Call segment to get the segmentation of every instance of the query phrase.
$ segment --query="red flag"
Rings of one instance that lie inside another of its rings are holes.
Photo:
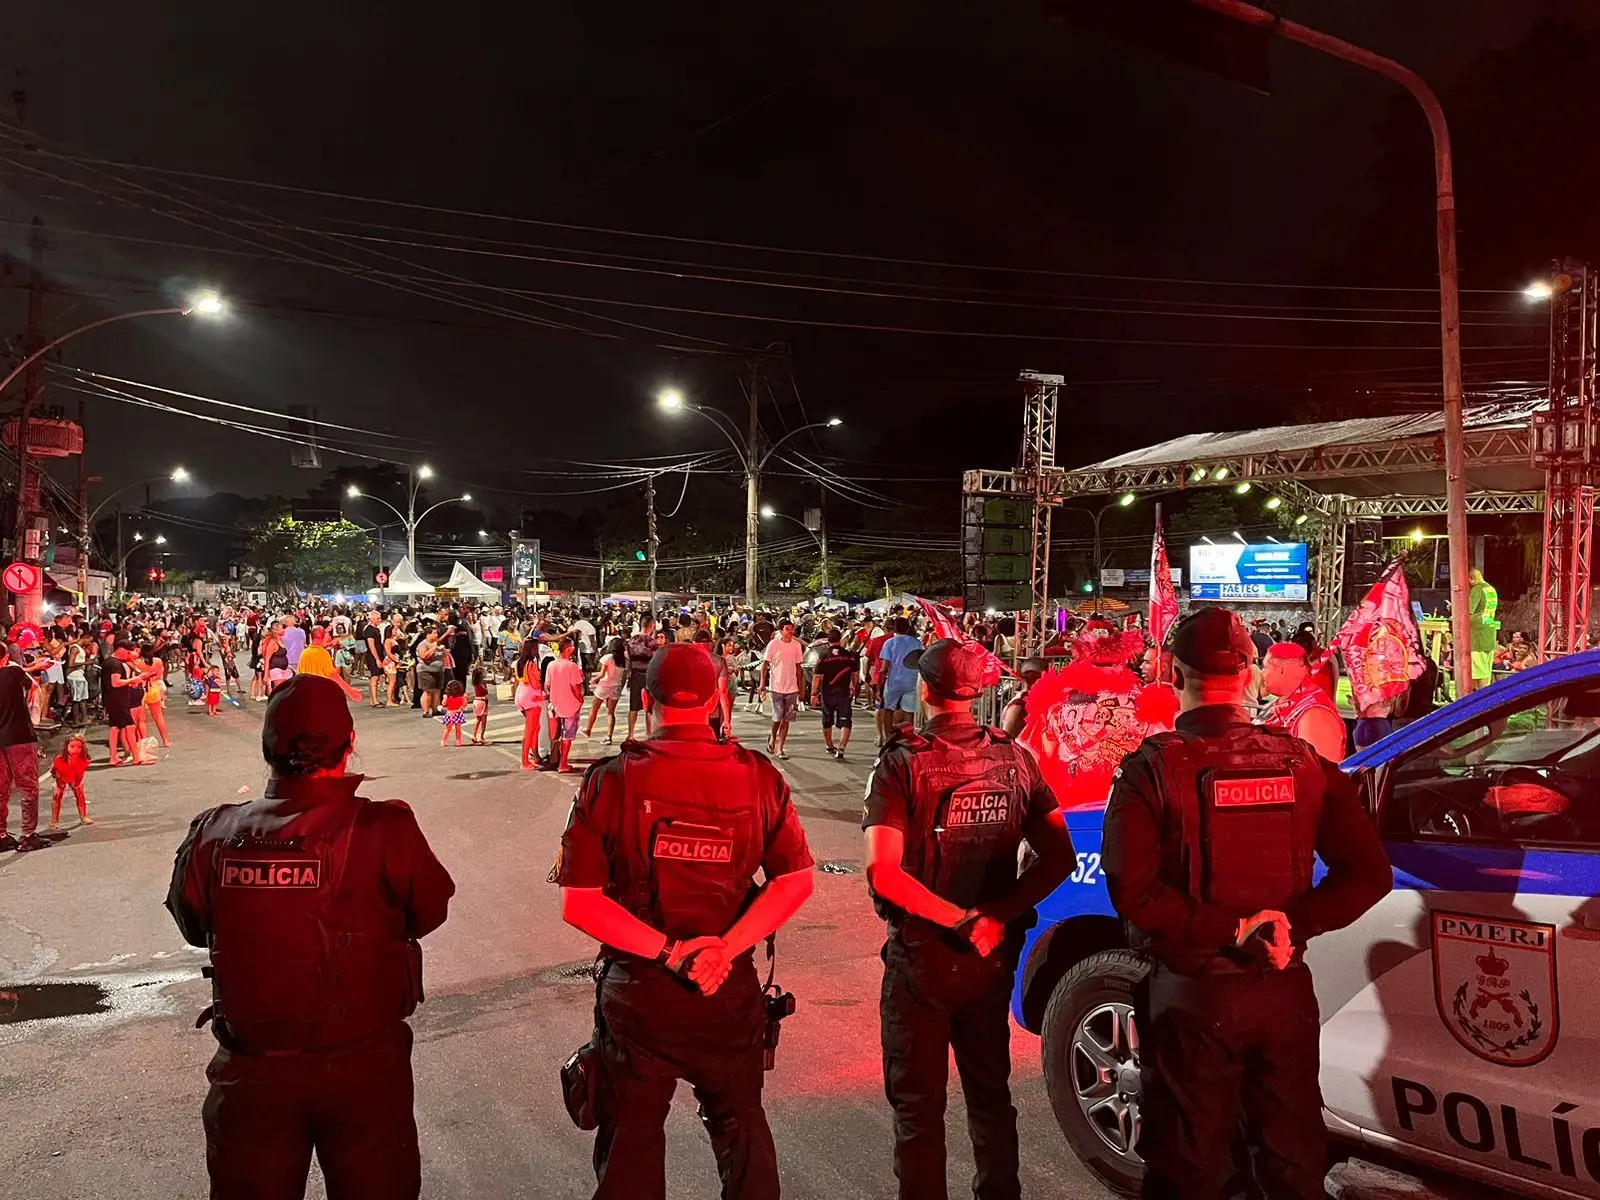
[[[1148,631],[1158,650],[1164,643],[1167,636],[1177,621],[1179,610],[1178,599],[1173,585],[1161,523],[1161,511],[1158,503],[1156,511],[1150,583]]]
[[[1339,630],[1329,648],[1342,650],[1358,713],[1372,705],[1404,694],[1424,669],[1420,636],[1410,604],[1409,590],[1402,567],[1403,555],[1394,560]]]
[[[948,606],[939,604],[921,597],[915,597],[919,606],[930,621],[938,639],[951,639],[964,644],[972,643],[973,639],[965,635],[953,611]],[[992,652],[985,650],[985,669],[983,680],[984,686],[993,686],[999,682],[1003,674],[1012,674]]]

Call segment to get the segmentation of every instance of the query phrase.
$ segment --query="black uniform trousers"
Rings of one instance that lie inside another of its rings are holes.
[[[1253,1171],[1256,1187],[1267,1200],[1322,1200],[1326,1167],[1326,1140],[1319,1083],[1319,1015],[1310,971],[1300,964],[1281,972],[1270,970],[1188,977],[1157,965],[1150,976],[1148,1007],[1140,1022],[1142,1128],[1137,1147],[1147,1166],[1141,1195],[1152,1200],[1207,1200],[1235,1195],[1240,1168]],[[1241,1135],[1249,1161],[1235,1156]]]
[[[694,985],[653,963],[628,958],[611,962],[600,989],[600,1119],[594,1150],[598,1200],[666,1200],[665,1124],[678,1079],[691,1083],[715,1156],[724,1200],[776,1200],[780,1193],[775,1147],[763,1108],[765,1014],[760,983],[750,956],[744,956],[715,994],[706,997]]]
[[[894,1164],[901,1200],[944,1200],[947,1196],[945,1122],[949,1059],[952,1048],[964,1096],[976,1170],[972,1191],[977,1200],[1017,1200],[1020,1196],[1017,1115],[1009,1094],[1010,1054],[1009,1000],[1014,970],[1003,948],[985,959],[970,949],[958,949],[948,937],[914,927],[893,929],[882,951],[885,967],[880,1005],[885,1089],[894,1113],[895,1139]]]
[[[220,1046],[206,1072],[211,1085],[202,1109],[212,1200],[300,1200],[305,1195],[311,1156],[315,1149],[330,1200],[416,1200],[421,1189],[419,1144],[413,1111],[410,1027],[402,1022],[390,1029],[337,1049],[282,1056],[247,1056]]]

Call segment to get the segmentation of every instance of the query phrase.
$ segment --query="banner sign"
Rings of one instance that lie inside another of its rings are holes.
[[[1308,599],[1308,546],[1304,543],[1271,543],[1246,545],[1236,542],[1190,546],[1190,593],[1193,600],[1304,602]]]

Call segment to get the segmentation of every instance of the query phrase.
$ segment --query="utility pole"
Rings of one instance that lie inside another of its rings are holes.
[[[1344,60],[1405,86],[1422,108],[1433,138],[1436,200],[1436,246],[1438,258],[1442,356],[1443,434],[1452,634],[1457,698],[1471,691],[1469,592],[1465,462],[1455,204],[1451,147],[1447,123],[1436,94],[1418,74],[1390,59],[1241,0],[1194,0],[1199,5],[1240,22]]]
[[[825,589],[830,585],[829,569],[829,561],[826,520],[824,508],[819,507],[819,532],[821,555],[821,585]]]
[[[655,474],[647,476],[647,546],[649,566],[649,585],[651,613],[655,614],[657,607],[657,588],[658,536],[656,504]]]
[[[89,555],[92,532],[90,528],[88,493],[87,448],[85,444],[78,456],[77,502],[79,523],[78,593],[86,617],[88,609],[87,590]],[[86,413],[86,399],[79,396],[77,420],[81,431],[85,427]]]
[[[762,382],[762,365],[759,357],[753,357],[749,364],[748,398],[749,402],[748,431],[745,451],[747,492],[745,586],[747,604],[752,610],[756,607],[758,587],[759,497],[759,428],[758,407],[759,393]]]
[[[116,511],[116,545],[117,559],[115,577],[119,600],[126,593],[124,565],[125,561],[124,550],[124,538],[123,507],[119,502]]]
[[[39,473],[29,461],[31,417],[40,399],[43,384],[37,360],[29,364],[24,373],[24,388],[17,428],[17,457],[18,463],[16,549],[16,558],[38,565],[42,560],[39,532],[33,526],[39,507]],[[43,313],[44,285],[44,244],[42,219],[34,217],[32,222],[25,353],[33,355],[45,344]],[[15,595],[15,613],[18,619],[39,623],[42,613],[42,573],[32,592]]]

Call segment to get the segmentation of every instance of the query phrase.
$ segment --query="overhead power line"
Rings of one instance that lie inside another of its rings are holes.
[[[446,215],[457,218],[521,225],[599,236],[711,247],[727,250],[883,264],[906,267],[1042,277],[1089,279],[1184,286],[1390,293],[1435,293],[1437,286],[1353,285],[1214,279],[1125,274],[942,261],[809,248],[787,247],[597,226],[443,206],[203,172],[161,167],[82,154],[40,151],[64,161],[175,178],[259,189],[343,202]],[[36,134],[2,121],[0,127],[24,139],[37,140]],[[1467,289],[1482,294],[1513,294],[1516,289]]]

